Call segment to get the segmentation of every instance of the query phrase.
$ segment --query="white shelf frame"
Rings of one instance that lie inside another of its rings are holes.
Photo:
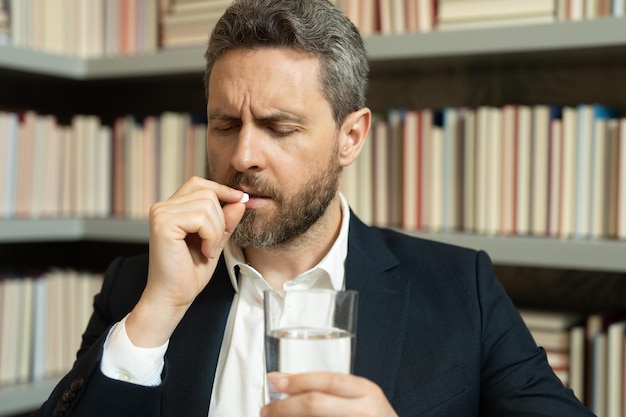
[[[8,386],[0,388],[0,417],[30,412],[39,407],[47,400],[60,378],[53,378],[37,382]]]
[[[589,49],[604,49],[616,47],[626,47],[626,16],[569,22],[546,23],[527,26],[512,26],[459,30],[453,30],[391,35],[373,35],[364,39],[372,63],[399,60],[414,60],[468,56],[481,56],[493,54],[532,53],[558,51],[575,51]],[[60,55],[5,45],[0,47],[0,68],[77,80],[87,80],[176,75],[191,73],[203,73],[205,45],[165,49],[154,53],[129,56],[117,56],[87,59]]]
[[[64,218],[60,219],[8,219],[0,220],[0,243],[44,242],[49,241],[79,241],[84,240],[107,241],[134,243],[147,243],[149,238],[149,226],[147,220],[117,219],[99,219]]]
[[[563,239],[543,237],[515,236],[491,236],[463,233],[408,233],[415,236],[487,252],[495,264],[521,266],[528,266],[563,269],[616,272],[626,272],[626,241],[620,240]]]
[[[491,236],[463,233],[433,233],[413,232],[397,229],[401,232],[419,237],[479,250],[485,250],[496,264],[601,271],[626,272],[626,241],[618,240],[581,240],[518,236]],[[135,243],[147,243],[149,238],[149,226],[146,220],[116,219],[20,219],[12,220],[0,220],[0,243],[42,242],[51,241],[80,241],[84,240]]]

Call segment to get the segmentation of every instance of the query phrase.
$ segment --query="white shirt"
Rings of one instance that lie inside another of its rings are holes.
[[[223,252],[235,294],[226,326],[216,371],[208,417],[246,417],[258,414],[260,409],[267,401],[267,388],[265,383],[263,291],[271,288],[259,273],[246,263],[243,252],[230,241]],[[147,386],[159,385],[168,343],[156,348],[141,348],[134,346],[127,336],[124,319],[113,327],[104,346],[101,370],[107,377]],[[349,206],[341,193],[342,222],[339,235],[330,250],[318,265],[284,284],[283,289],[328,288],[339,290],[344,288],[345,262],[348,244]]]

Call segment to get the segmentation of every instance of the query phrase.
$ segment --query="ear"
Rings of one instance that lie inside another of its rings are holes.
[[[371,121],[371,110],[365,107],[354,112],[348,115],[341,127],[339,134],[339,163],[344,168],[352,164],[360,153],[362,149],[369,132]]]

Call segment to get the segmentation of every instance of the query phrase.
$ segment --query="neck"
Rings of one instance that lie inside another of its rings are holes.
[[[243,250],[247,262],[260,273],[273,289],[282,289],[285,282],[289,281],[318,264],[329,251],[337,238],[341,227],[342,216],[340,199],[338,194],[332,201],[324,214],[307,232],[296,239],[281,245],[268,248],[262,248],[248,247]]]

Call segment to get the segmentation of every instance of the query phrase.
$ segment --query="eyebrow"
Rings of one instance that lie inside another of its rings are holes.
[[[281,111],[275,111],[265,117],[259,118],[254,118],[259,122],[263,123],[290,122],[294,122],[300,124],[306,124],[309,120],[307,117],[299,116],[292,113]],[[241,120],[240,117],[229,116],[229,115],[220,111],[217,111],[209,114],[209,121],[226,121]]]

